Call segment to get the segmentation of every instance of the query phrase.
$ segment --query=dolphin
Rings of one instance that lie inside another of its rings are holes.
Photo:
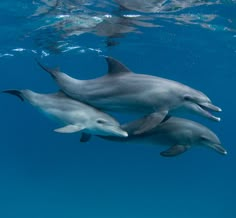
[[[133,122],[125,124],[121,126],[123,130],[127,131],[128,135],[128,138],[123,138],[111,136],[98,136],[104,139],[112,141],[129,143],[170,146],[167,150],[161,152],[160,155],[167,157],[171,157],[179,155],[190,149],[191,147],[198,146],[203,146],[211,148],[221,154],[226,155],[227,151],[222,147],[219,138],[211,130],[204,126],[196,122],[181,118],[166,116],[165,120],[157,126],[151,130],[147,132],[140,134],[139,135],[135,134],[136,129],[144,122],[146,118],[142,118]]]
[[[145,115],[148,114],[146,121],[136,130],[136,134],[140,134],[153,128],[161,122],[169,112],[173,112],[181,108],[191,111],[215,121],[220,121],[220,118],[212,115],[210,111],[221,112],[220,108],[212,104],[210,99],[203,93],[188,86],[172,80],[150,75],[134,73],[121,63],[112,57],[105,57],[108,65],[108,73],[101,77],[95,79],[85,80],[80,80],[73,78],[57,69],[50,69],[37,62],[41,67],[49,73],[56,82],[62,91],[72,98],[106,111],[141,113]]]
[[[135,0],[131,1],[123,0],[115,0],[115,2],[119,4],[121,7],[122,8],[129,10],[133,10],[144,13],[155,13],[160,12],[162,8],[166,3],[168,1],[164,0],[148,0],[150,1],[144,0]]]
[[[127,133],[121,129],[120,125],[114,118],[107,114],[90,106],[80,102],[67,97],[64,93],[60,92],[55,93],[51,94],[42,94],[34,92],[30,90],[5,90],[4,93],[8,93],[14,95],[18,97],[23,101],[25,100],[37,108],[42,112],[57,120],[66,126],[53,130],[60,133],[72,133],[81,131],[87,133],[86,137],[89,138],[93,134],[99,134],[105,136],[110,135],[120,137],[127,137]]]

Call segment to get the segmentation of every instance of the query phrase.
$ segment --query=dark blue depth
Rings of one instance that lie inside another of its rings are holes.
[[[236,68],[236,6],[235,1],[223,1],[219,4],[207,5],[206,3],[199,6],[192,2],[189,7],[174,11],[174,5],[170,10],[157,13],[148,13],[137,11],[120,11],[115,1],[59,1],[57,7],[49,6],[43,1],[11,1],[0,2],[0,21],[1,29],[0,66],[1,72],[0,89],[31,89],[38,92],[55,92],[58,88],[51,78],[36,65],[35,58],[39,59],[48,66],[57,67],[74,77],[84,79],[94,78],[106,74],[107,68],[103,55],[115,57],[135,72],[150,74],[175,80],[202,91],[224,110],[220,113],[222,120],[219,124],[196,116],[186,116],[209,127],[218,135],[228,152],[227,156],[222,156],[212,150],[199,147],[194,148],[182,155],[175,158],[164,158],[158,154],[166,148],[143,145],[112,143],[95,137],[89,142],[84,144],[80,143],[80,134],[61,134],[53,132],[58,125],[45,117],[31,106],[5,94],[1,94],[0,114],[1,118],[0,175],[0,217],[5,218],[166,218],[235,218],[236,172],[235,118]],[[83,27],[91,16],[102,17],[109,14],[117,19],[110,23],[123,24],[126,32],[109,35],[102,34],[93,26]],[[89,16],[72,23],[66,20],[56,27],[58,15]],[[125,14],[142,16],[141,18],[116,22]],[[76,28],[81,25],[76,35],[69,27]],[[125,116],[116,114],[117,119],[125,121]],[[45,7],[45,13],[36,11]],[[203,1],[211,4],[217,1]]]

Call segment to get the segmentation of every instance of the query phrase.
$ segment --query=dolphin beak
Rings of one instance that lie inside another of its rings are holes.
[[[110,134],[108,135],[112,135],[113,134],[115,136],[124,137],[128,137],[128,133],[120,128],[121,127],[111,126],[113,127],[109,127],[109,132]]]
[[[211,144],[213,145],[208,145],[219,153],[223,155],[227,155],[227,151],[219,144]]]
[[[221,108],[218,107],[209,102],[206,102],[202,103],[198,103],[199,109],[198,107],[199,111],[200,112],[205,116],[212,120],[219,122],[221,120],[220,117],[217,117],[211,114],[208,110],[214,111],[216,112],[220,112],[222,111]]]
[[[207,102],[203,103],[200,103],[199,105],[207,109],[217,112],[221,112],[222,110],[222,109],[216,106],[211,103]]]

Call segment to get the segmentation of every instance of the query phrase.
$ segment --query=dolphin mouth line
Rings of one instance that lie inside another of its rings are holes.
[[[211,147],[219,153],[223,155],[227,155],[228,154],[227,151],[223,148],[221,144],[213,144],[213,145],[209,147]]]
[[[215,121],[220,122],[221,118],[213,115],[210,111],[221,112],[222,110],[218,107],[211,104],[206,104],[202,103],[204,104],[198,104],[200,111],[203,112],[204,115],[210,119],[214,120]]]
[[[110,130],[115,136],[122,137],[128,137],[128,133],[124,130],[123,130],[120,128],[115,127],[111,127]]]

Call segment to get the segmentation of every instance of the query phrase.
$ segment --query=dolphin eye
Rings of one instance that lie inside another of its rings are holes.
[[[189,95],[185,95],[184,98],[184,100],[188,101],[192,101],[192,99]]]
[[[106,124],[106,121],[102,119],[99,119],[95,121],[99,124]]]
[[[206,142],[210,140],[206,137],[205,136],[201,136],[201,140],[203,141],[207,141]]]

